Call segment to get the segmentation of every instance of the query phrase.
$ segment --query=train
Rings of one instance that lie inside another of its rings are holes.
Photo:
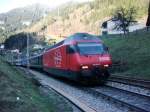
[[[18,59],[20,60],[16,63],[21,66],[27,66],[29,60],[29,64],[31,68],[36,68],[41,69],[49,73],[49,75],[66,78],[70,80],[72,80],[80,82],[84,84],[97,83],[103,84],[106,83],[108,78],[109,78],[110,74],[108,71],[109,67],[112,65],[112,61],[111,56],[108,51],[108,47],[106,47],[106,46],[99,37],[86,33],[75,33],[62,41],[48,48],[42,53],[36,56],[33,56],[29,58]]]

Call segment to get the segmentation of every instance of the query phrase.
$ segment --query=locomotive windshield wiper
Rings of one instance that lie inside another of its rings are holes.
[[[85,57],[88,57],[88,54],[84,54]]]
[[[82,55],[86,57],[88,57],[88,54],[83,53],[79,53]]]

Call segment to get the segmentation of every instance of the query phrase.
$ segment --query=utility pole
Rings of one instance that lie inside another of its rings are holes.
[[[29,60],[30,56],[29,51],[29,33],[27,33],[27,68],[29,72],[30,67],[30,63]],[[32,18],[32,24],[34,22],[35,14],[35,12]],[[37,8],[36,6],[36,12],[37,10],[38,6]]]
[[[27,67],[28,71],[30,67],[29,58],[29,34],[27,32]]]

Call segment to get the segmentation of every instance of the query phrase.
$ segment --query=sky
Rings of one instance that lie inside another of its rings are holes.
[[[3,13],[13,9],[16,8],[22,7],[33,4],[38,3],[42,4],[47,5],[50,7],[55,7],[64,3],[71,1],[83,2],[88,1],[93,1],[91,0],[0,0],[0,13]]]

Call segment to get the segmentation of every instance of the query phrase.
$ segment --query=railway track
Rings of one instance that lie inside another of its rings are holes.
[[[107,100],[112,102],[113,103],[117,105],[123,106],[129,108],[129,110],[136,112],[150,112],[150,97],[138,94],[131,92],[116,88],[110,86],[106,86],[102,88],[100,87],[96,88],[92,88],[89,90],[84,89],[86,90],[86,91],[94,95],[96,95],[96,97],[102,97]]]
[[[66,84],[60,81],[54,80],[49,77],[42,74],[37,73],[39,72],[30,71],[31,73],[35,75],[37,80],[39,80],[40,83],[46,87],[53,90],[59,94],[63,96],[67,99],[73,104],[80,110],[83,112],[126,112],[150,112],[150,97],[140,94],[138,94],[124,90],[117,88],[109,86],[99,87],[82,87],[70,84]]]
[[[110,77],[109,80],[110,81],[120,83],[131,85],[144,88],[150,89],[150,80],[139,79],[128,77],[122,76],[118,76],[114,75]]]
[[[62,96],[70,102],[77,108],[82,112],[97,112],[95,109],[90,107],[76,99],[70,95],[60,89],[55,86],[50,84],[51,83],[44,82],[46,81],[39,79],[41,78],[36,77],[36,81],[37,79],[44,87],[48,89],[52,89],[54,91],[58,94]],[[30,73],[34,74],[35,75],[38,73],[36,72],[35,72],[31,70],[30,69]]]
[[[87,92],[81,87],[78,88],[77,86],[66,84],[60,81],[58,81],[54,79],[42,74],[35,71],[30,70],[30,73],[34,75],[39,82],[46,87],[51,89],[55,91],[59,94],[63,96],[71,102],[78,108],[82,111],[85,112],[115,112],[113,111],[118,112],[127,112],[129,111],[124,111],[124,109],[121,109],[110,104],[106,101],[102,99],[98,99],[91,94],[87,94]]]
[[[44,85],[46,88],[51,89],[57,93],[58,94],[62,96],[74,105],[76,106],[74,107],[76,107],[82,112],[98,112],[96,110],[91,108],[92,107],[89,107],[86,105],[82,103],[76,99],[69,95],[63,91],[59,89],[58,89],[51,85],[52,86],[46,85]]]

